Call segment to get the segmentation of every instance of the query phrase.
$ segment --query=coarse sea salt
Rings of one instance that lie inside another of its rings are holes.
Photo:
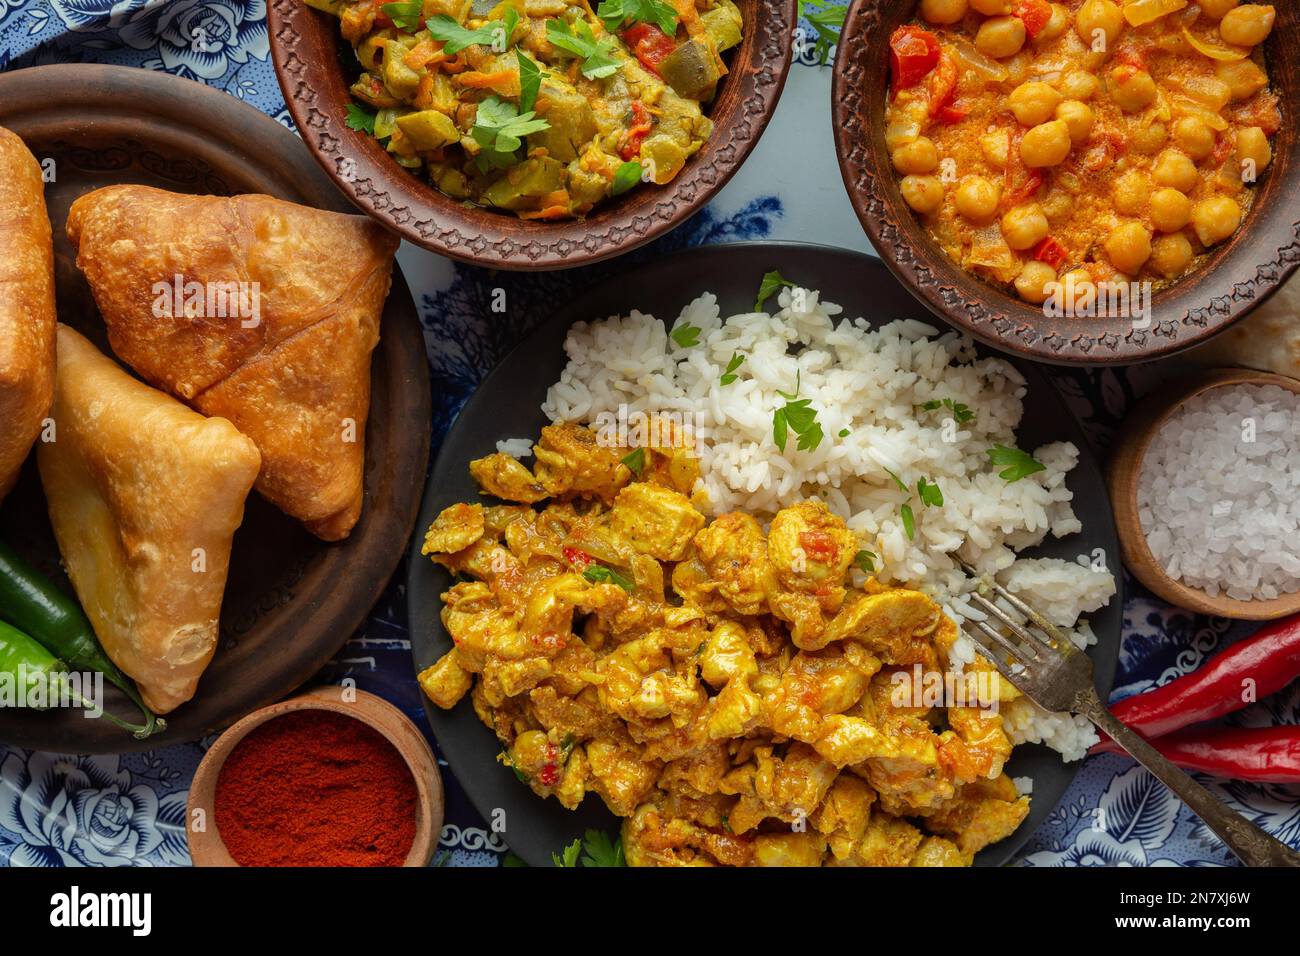
[[[1211,389],[1188,401],[1168,420],[1149,445],[1141,464],[1138,486],[1139,517],[1152,554],[1170,576],[1215,597],[1222,593],[1237,600],[1271,599],[1300,588],[1300,395],[1274,385],[1232,385]]]

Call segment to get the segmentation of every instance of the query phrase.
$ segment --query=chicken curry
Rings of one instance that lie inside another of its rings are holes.
[[[713,127],[703,110],[727,71],[722,54],[742,41],[743,17],[733,0],[603,0],[598,6],[585,0],[306,0],[339,16],[343,37],[353,45],[362,73],[351,88],[348,126],[374,135],[402,167],[424,171],[435,187],[452,198],[510,212],[524,219],[550,220],[584,215],[600,203],[646,182],[663,185],[673,180],[709,137]]]
[[[864,553],[844,522],[815,498],[778,511],[766,530],[751,514],[729,513],[707,521],[697,492],[698,462],[688,444],[634,449],[607,447],[585,426],[558,423],[542,429],[532,470],[503,452],[470,463],[471,474],[495,504],[460,503],[443,510],[428,530],[422,551],[456,576],[443,598],[442,621],[455,646],[419,677],[433,703],[449,709],[465,697],[505,747],[501,759],[538,794],[572,809],[593,792],[622,820],[623,847],[628,865],[783,865],[964,866],[984,847],[1009,835],[1025,819],[1029,803],[1002,769],[1013,748],[994,704],[1019,696],[982,658],[965,667],[988,672],[991,700],[941,708],[898,701],[896,675],[916,667],[946,672],[958,628],[926,594],[883,586],[854,567]]]

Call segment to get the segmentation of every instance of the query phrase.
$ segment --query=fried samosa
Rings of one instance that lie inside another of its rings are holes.
[[[54,387],[56,318],[51,229],[44,202],[44,188],[41,167],[18,136],[0,127],[0,502],[8,494],[48,412]]]
[[[74,330],[59,324],[57,335],[57,373],[53,410],[54,440],[39,444],[37,460],[55,536],[76,593],[105,651],[138,685],[144,701],[157,713],[167,713],[191,698],[215,650],[233,534],[242,521],[245,500],[258,474],[261,459],[253,442],[222,418],[206,418],[169,396],[135,379]]]
[[[73,204],[66,225],[118,356],[149,381],[206,414],[226,417],[257,444],[263,464],[256,488],[268,499],[326,541],[345,538],[360,516],[363,494],[364,436],[370,397],[370,356],[378,341],[380,320],[398,240],[364,217],[322,211],[259,195],[224,197],[182,195],[140,186],[112,186],[87,194]]]

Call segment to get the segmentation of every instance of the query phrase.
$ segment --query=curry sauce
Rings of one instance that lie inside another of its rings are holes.
[[[455,646],[419,678],[432,702],[448,709],[469,694],[475,711],[505,747],[501,759],[538,794],[573,809],[592,793],[623,819],[622,844],[629,865],[969,865],[977,851],[1015,831],[1030,806],[1002,769],[1013,748],[996,705],[1020,696],[982,657],[965,666],[986,678],[987,698],[945,707],[896,694],[914,671],[947,672],[958,628],[926,594],[879,585],[872,577],[852,587],[850,569],[861,554],[855,535],[817,499],[779,510],[765,530],[756,517],[736,511],[709,521],[691,495],[700,471],[689,448],[609,448],[584,426],[560,423],[542,429],[533,470],[504,453],[477,460],[469,468],[484,492],[503,504],[456,503],[437,515],[422,550],[458,578],[443,596],[442,621]]]
[[[1159,289],[1195,269],[1208,250],[1232,237],[1253,205],[1255,185],[1272,159],[1270,141],[1282,122],[1259,45],[1270,34],[1275,15],[1273,6],[1227,0],[1126,0],[1122,4],[1104,0],[923,0],[919,22],[899,29],[891,39],[892,77],[886,137],[905,201],[922,217],[934,239],[956,263],[1038,305],[1050,297],[1053,283],[1150,282]]]

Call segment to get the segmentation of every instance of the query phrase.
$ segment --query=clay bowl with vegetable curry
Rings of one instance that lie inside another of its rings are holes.
[[[1300,65],[1285,53],[1300,36],[1300,13],[1293,6],[1228,0],[934,0],[900,4],[857,0],[848,13],[835,67],[833,108],[840,166],[855,211],[886,264],[932,312],[995,346],[1036,360],[1067,364],[1111,364],[1146,360],[1183,350],[1229,327],[1279,288],[1300,262],[1300,218],[1293,198],[1300,184],[1291,105],[1300,94]]]
[[[774,110],[791,62],[796,0],[275,0],[270,7],[271,46],[277,74],[294,121],[316,158],[353,203],[414,244],[461,261],[498,268],[529,270],[574,267],[615,256],[669,231],[706,203],[746,159]]]

